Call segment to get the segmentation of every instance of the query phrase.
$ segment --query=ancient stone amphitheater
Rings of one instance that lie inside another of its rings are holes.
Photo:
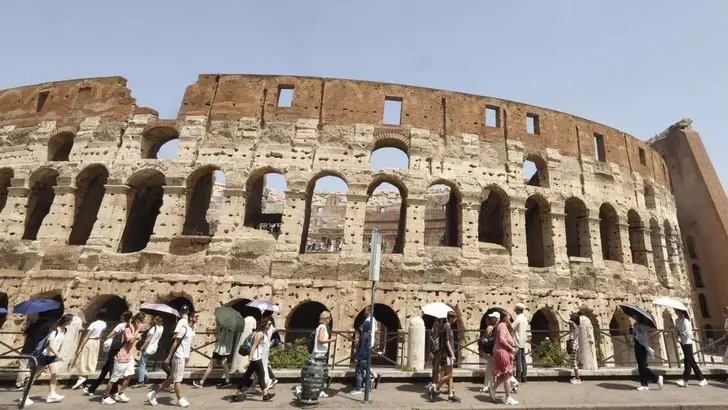
[[[280,303],[279,328],[308,328],[322,308],[332,311],[334,329],[350,330],[369,298],[367,243],[373,226],[380,226],[389,244],[376,293],[377,315],[389,330],[407,331],[408,318],[421,315],[421,305],[437,300],[449,304],[460,314],[459,329],[479,329],[486,310],[496,307],[511,310],[518,301],[527,304],[532,330],[555,333],[567,329],[567,314],[580,309],[601,332],[629,326],[616,305],[627,300],[651,308],[651,299],[670,294],[689,302],[680,233],[663,159],[645,143],[617,129],[560,112],[501,99],[400,85],[325,78],[251,75],[202,75],[187,89],[176,119],[160,119],[156,110],[137,106],[123,77],[97,78],[39,84],[0,91],[0,287],[3,303],[11,305],[32,296],[57,297],[68,311],[89,319],[100,306],[137,309],[145,302],[191,303],[202,315],[203,327],[213,326],[213,308],[264,297]],[[369,156],[380,148],[396,148],[407,154],[407,169],[371,169]],[[342,178],[349,190],[343,194],[312,194],[316,180],[326,176]],[[161,144],[177,139],[180,147],[173,160],[156,159]],[[265,187],[268,174],[282,174],[288,189],[274,194]],[[399,191],[373,195],[374,188],[386,181]],[[527,160],[535,164],[536,174],[524,180],[522,171]],[[660,325],[672,319],[668,312],[653,310]],[[215,184],[215,171],[225,173],[224,187]],[[606,336],[599,346],[607,356],[612,348]],[[10,319],[2,330],[15,329],[22,322]]]

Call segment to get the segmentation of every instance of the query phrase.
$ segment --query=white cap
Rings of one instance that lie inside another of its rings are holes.
[[[487,315],[489,316],[486,317],[495,318],[496,320],[500,320],[500,313],[498,311],[494,311]]]
[[[525,306],[523,303],[518,303],[517,305],[516,303],[516,308],[523,309],[525,310],[526,307]]]

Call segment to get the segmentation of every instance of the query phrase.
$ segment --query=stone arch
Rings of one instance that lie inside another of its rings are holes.
[[[434,245],[458,247],[462,245],[462,195],[454,182],[442,179],[439,179],[432,182],[428,188],[427,193],[427,202],[425,212],[425,226],[424,230],[425,238],[425,245]]]
[[[692,259],[697,259],[698,257],[694,238],[691,234],[686,237],[686,244],[688,252],[689,257]],[[0,201],[0,211],[2,208],[2,204]]]
[[[609,330],[613,361],[616,366],[624,366],[634,364],[634,357],[630,332],[631,324],[629,317],[617,306],[609,322]]]
[[[324,305],[315,301],[308,300],[302,302],[297,306],[291,310],[286,319],[286,341],[292,342],[302,337],[307,337],[312,331],[316,329],[319,324],[319,315],[325,311],[331,311]],[[334,328],[333,316],[329,327]]]
[[[221,172],[219,168],[215,166],[205,166],[196,170],[187,177],[186,184],[186,209],[185,218],[182,231],[182,235],[206,236],[213,236],[218,219],[209,214],[216,212],[219,207],[219,201],[222,197],[219,194],[215,197],[218,201],[214,204],[212,203],[216,182],[216,173]]]
[[[704,286],[700,269],[698,265],[693,263],[691,267],[693,278],[695,288],[703,288]]]
[[[51,137],[48,142],[48,150],[47,157],[48,161],[68,161],[70,153],[73,147],[75,135],[71,132],[65,131],[56,134]]]
[[[160,148],[168,142],[179,138],[179,134],[177,130],[173,125],[165,122],[164,122],[150,124],[142,133],[141,150],[141,159],[157,159]]]
[[[571,197],[566,200],[564,209],[565,213],[565,225],[567,248],[567,255],[570,257],[576,257],[591,258],[591,239],[588,216],[589,212],[587,207],[581,199],[575,197]]]
[[[91,233],[97,218],[105,192],[105,186],[108,180],[109,174],[108,170],[102,165],[98,164],[88,166],[81,171],[76,178],[75,206],[74,221],[68,241],[68,245],[85,245]]]
[[[544,267],[553,265],[553,243],[551,237],[551,224],[550,205],[546,199],[540,195],[532,195],[527,200],[525,204],[526,212],[526,221],[525,226],[526,232],[527,248],[528,266],[533,267]]]
[[[349,184],[342,174],[336,171],[326,170],[318,173],[308,182],[304,222],[300,244],[299,253],[316,250],[318,246],[322,246],[325,252],[338,252],[343,245],[344,216],[346,211],[346,196],[329,194],[320,196],[315,195],[316,184],[323,178],[332,177],[339,179],[346,187],[346,193],[348,194]],[[312,218],[311,212],[312,204],[322,198],[327,202],[318,206],[316,216]],[[323,210],[330,214],[324,215]]]
[[[251,302],[251,299],[243,298],[241,299],[237,299],[231,302],[226,305],[232,308],[238,312],[244,317],[253,317],[256,321],[256,323],[259,323],[262,315],[259,309],[247,306],[246,305]]]
[[[604,260],[609,260],[623,262],[620,234],[619,219],[618,215],[613,206],[608,203],[603,203],[600,207],[599,211],[601,244],[602,252],[602,256]]]
[[[487,328],[487,323],[488,315],[493,312],[497,312],[502,315],[506,313],[510,314],[512,319],[514,316],[510,312],[503,308],[499,307],[491,307],[486,310],[481,317],[479,327],[479,335],[482,339]]]
[[[548,164],[541,156],[534,154],[529,154],[526,158],[523,164],[523,173],[524,181],[527,185],[545,187],[545,188],[549,187],[549,181]],[[531,175],[527,174],[531,173]]]
[[[0,168],[0,212],[1,214],[6,205],[9,191],[8,189],[11,185],[11,181],[14,176],[14,171],[10,168]]]
[[[374,343],[373,352],[388,359],[373,356],[372,361],[372,365],[386,365],[397,364],[399,353],[398,332],[401,328],[400,320],[396,312],[388,305],[379,303],[375,303],[374,310],[374,316],[377,327],[374,331]],[[367,318],[364,313],[364,309],[362,309],[355,318],[353,325],[359,335],[359,330]],[[353,350],[356,346],[356,343],[352,343]]]
[[[370,184],[367,189],[367,203],[365,215],[362,245],[366,252],[370,247],[372,229],[377,226],[382,237],[382,251],[386,253],[402,253],[404,249],[406,228],[407,192],[404,184],[397,178],[387,175],[378,175]],[[382,184],[389,184],[397,189],[398,195],[389,195],[389,191],[379,190],[380,194],[374,194]],[[395,203],[398,199],[399,204]]]
[[[387,131],[388,132],[378,133],[374,135],[374,150],[387,147],[391,147],[399,149],[408,154],[410,143],[410,139],[406,136],[395,132]]]
[[[632,263],[641,265],[648,266],[647,252],[646,248],[644,230],[645,230],[639,214],[634,209],[630,209],[627,215],[628,219],[630,248],[632,259]]]
[[[701,312],[701,316],[704,318],[710,318],[710,313],[709,313],[707,301],[705,296],[702,292],[698,294],[698,299],[699,307]]]
[[[274,202],[276,195],[281,195],[285,200],[285,192],[277,193],[268,189],[266,185],[271,175],[277,175],[285,181],[284,173],[280,170],[272,167],[266,167],[255,170],[251,173],[246,183],[246,195],[245,207],[244,226],[257,229],[266,230],[276,238],[281,233],[283,214],[283,207],[279,209],[269,204]],[[285,203],[284,199],[277,202]]]
[[[509,198],[505,191],[496,185],[489,185],[483,191],[481,195],[482,201],[480,205],[478,227],[478,238],[479,242],[483,242],[497,244],[502,246],[506,245],[505,241],[506,233],[509,229],[507,222],[507,212],[509,205]]]
[[[534,313],[530,321],[531,337],[531,345],[535,348],[548,339],[553,343],[559,344],[559,333],[560,329],[558,317],[550,307],[543,307]]]
[[[146,247],[153,232],[156,220],[163,202],[164,188],[166,181],[165,177],[161,172],[150,169],[145,169],[137,172],[129,178],[127,184],[130,188],[128,200],[126,224],[124,229],[119,247],[120,253],[136,252],[142,250]]]
[[[54,189],[57,184],[57,179],[59,175],[58,171],[52,168],[43,167],[35,171],[29,178],[29,185],[30,191],[27,204],[25,223],[25,228],[22,239],[35,240],[45,218],[49,213],[55,197],[55,193]]]
[[[93,322],[96,318],[112,323],[118,323],[121,315],[121,314],[129,310],[129,306],[126,300],[118,295],[105,294],[103,295],[98,295],[92,299],[83,311],[84,317],[87,323]],[[102,309],[104,310],[104,314],[100,316],[96,314]]]
[[[370,155],[370,169],[409,169],[409,161],[408,148],[401,140],[393,138],[381,138],[376,141],[374,148]],[[379,159],[383,156],[387,158]],[[388,166],[379,166],[385,164]]]

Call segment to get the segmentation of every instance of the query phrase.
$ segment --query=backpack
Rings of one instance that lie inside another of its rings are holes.
[[[488,355],[492,355],[493,353],[496,337],[496,329],[494,328],[490,334],[486,339],[483,348],[483,352]]]
[[[115,356],[120,350],[123,345],[123,335],[126,329],[126,327],[124,330],[117,332],[112,340],[109,350],[109,355]]]
[[[311,354],[312,354],[314,350],[316,338],[316,330],[315,330],[308,336],[307,343],[307,349],[310,355]]]
[[[254,344],[255,337],[258,333],[259,332],[254,332],[249,335],[246,338],[240,347],[238,353],[243,356],[248,356],[250,353],[252,349],[253,344]]]
[[[45,337],[40,340],[34,349],[32,353],[33,357],[39,358],[43,356],[43,352],[46,348],[49,342],[49,337],[51,333],[55,332],[55,330],[53,331],[48,333]]]
[[[430,349],[433,354],[439,353],[441,349],[441,339],[442,335],[435,336],[433,332],[429,332]]]

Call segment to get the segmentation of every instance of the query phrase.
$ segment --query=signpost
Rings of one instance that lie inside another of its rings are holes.
[[[373,342],[374,332],[374,304],[376,283],[379,279],[380,271],[381,255],[382,239],[377,226],[372,230],[370,260],[369,279],[372,283],[371,290],[370,315],[368,319],[370,322],[370,342]],[[370,404],[369,396],[371,389],[371,381],[372,343],[370,343],[370,347],[368,351],[366,372],[365,379],[365,390],[362,404]]]

